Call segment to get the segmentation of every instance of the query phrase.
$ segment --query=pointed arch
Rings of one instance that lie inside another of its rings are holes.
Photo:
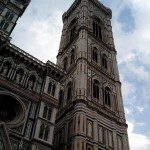
[[[45,129],[44,138],[45,141],[49,140],[48,139],[49,131],[49,127],[48,125]]]
[[[99,100],[99,95],[100,87],[100,83],[96,80],[94,80],[93,85],[93,97]]]
[[[48,110],[48,107],[46,105],[44,108],[43,114],[43,118],[46,118]]]
[[[5,18],[8,19],[11,13],[8,11],[7,13],[6,11]]]
[[[93,48],[92,55],[92,60],[96,62],[98,62],[98,52],[97,48]]]
[[[107,57],[104,53],[102,56],[102,67],[106,69],[107,69]]]
[[[41,124],[39,134],[39,138],[43,139],[41,138],[43,138],[44,130],[44,124]]]
[[[109,87],[105,87],[104,91],[104,95],[103,93],[104,97],[105,105],[109,106],[110,108],[111,104],[111,91]]]
[[[47,93],[49,93],[50,95],[52,87],[52,83],[50,81],[49,83]]]
[[[50,120],[51,120],[52,110],[52,108],[49,108],[48,110],[48,114],[47,119]]]
[[[56,95],[55,94],[55,92],[56,88],[55,83],[52,88],[52,96]]]

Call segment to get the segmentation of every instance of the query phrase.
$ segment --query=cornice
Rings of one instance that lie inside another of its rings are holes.
[[[111,9],[110,9],[106,7],[100,2],[97,0],[88,0],[91,1],[93,3],[106,14],[109,16],[110,16],[111,19],[112,17],[112,13]],[[82,0],[75,0],[74,2],[70,7],[63,15],[62,18],[64,23],[65,18],[67,18],[71,13],[78,5]]]

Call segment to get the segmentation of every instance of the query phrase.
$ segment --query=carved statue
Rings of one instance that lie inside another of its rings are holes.
[[[28,83],[28,88],[32,90],[33,86],[33,80],[30,80]]]
[[[20,83],[21,77],[21,73],[19,72],[16,76],[15,82],[16,81],[18,83]]]
[[[8,66],[4,66],[2,71],[2,75],[6,76],[6,75],[8,71]]]

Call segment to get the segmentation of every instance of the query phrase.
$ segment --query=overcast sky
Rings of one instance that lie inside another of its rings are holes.
[[[112,23],[115,43],[116,49],[118,53],[118,62],[120,74],[122,85],[122,90],[125,107],[127,122],[129,126],[128,131],[129,135],[130,149],[133,150],[150,150],[150,0],[100,0],[103,4],[112,9],[113,15]],[[60,39],[62,28],[62,21],[61,17],[63,13],[67,10],[74,0],[32,0],[29,6],[24,14],[19,20],[15,29],[12,34],[12,43],[34,56],[41,60],[45,62],[49,60],[55,63],[60,41]]]

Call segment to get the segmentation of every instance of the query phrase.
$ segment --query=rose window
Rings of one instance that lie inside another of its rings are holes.
[[[9,95],[3,94],[0,93],[0,122],[4,122],[10,124],[16,125],[21,123],[25,117],[25,108],[23,103],[19,100],[13,96]]]

